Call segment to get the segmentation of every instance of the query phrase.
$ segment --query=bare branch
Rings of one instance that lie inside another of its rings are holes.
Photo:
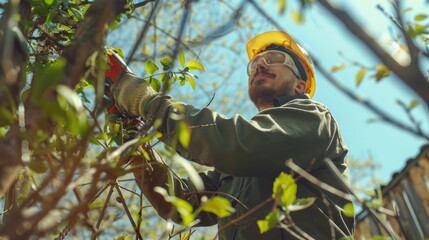
[[[402,130],[410,133],[416,136],[429,140],[429,135],[424,133],[419,129],[415,129],[409,126],[402,123],[398,120],[388,114],[368,100],[358,95],[352,91],[347,88],[337,80],[325,69],[320,65],[317,59],[313,58],[313,62],[316,69],[324,75],[326,79],[342,92],[346,94],[350,98],[355,101],[363,105],[374,113],[378,116],[384,121]]]
[[[318,2],[341,22],[342,22],[348,31],[354,35],[378,58],[409,87],[423,99],[427,106],[429,106],[429,84],[422,72],[419,66],[419,61],[417,55],[411,55],[411,63],[407,66],[402,66],[387,52],[355,21],[351,17],[347,12],[337,8],[327,0],[318,0]],[[408,43],[411,44],[411,48],[415,47],[412,43]]]
[[[156,14],[158,10],[159,10],[158,5],[160,1],[156,1],[156,2],[151,11],[149,15],[148,19],[145,23],[135,43],[127,60],[127,64],[129,64],[132,60],[137,49],[139,45],[144,38],[146,34],[149,29],[151,20]]]

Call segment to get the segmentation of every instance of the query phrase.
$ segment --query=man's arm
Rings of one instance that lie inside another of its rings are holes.
[[[156,119],[161,119],[162,123],[158,130],[162,132],[164,138],[160,139],[168,144],[176,142],[177,118],[170,117],[173,113],[178,114],[182,113],[186,122],[191,126],[191,140],[188,148],[178,145],[176,150],[186,158],[205,165],[212,165],[221,172],[237,176],[275,176],[281,171],[287,170],[284,164],[287,159],[292,159],[304,169],[311,169],[318,168],[323,161],[314,161],[329,157],[333,159],[343,158],[346,152],[345,147],[335,122],[327,108],[320,104],[315,103],[309,100],[295,100],[281,107],[272,108],[259,113],[249,121],[238,114],[228,119],[208,108],[198,109],[190,105],[174,102],[169,96],[156,96],[146,104],[144,115]]]
[[[303,168],[309,170],[317,168],[324,164],[320,160],[326,157],[333,159],[338,164],[343,164],[344,156],[347,150],[335,122],[327,108],[320,104],[304,99],[294,100],[280,107],[268,109],[259,113],[249,121],[238,114],[231,118],[226,118],[208,108],[198,109],[192,106],[176,102],[168,96],[162,96],[148,90],[149,86],[147,82],[134,76],[126,76],[126,82],[122,79],[118,84],[113,86],[113,92],[116,103],[121,110],[133,115],[140,115],[144,118],[154,120],[159,118],[162,122],[158,129],[163,135],[161,140],[168,144],[177,143],[176,150],[184,157],[201,164],[214,166],[219,171],[228,174],[239,176],[272,177],[287,169],[284,164],[286,160],[292,159]],[[191,139],[188,149],[180,145],[176,135],[179,120],[171,116],[183,113],[184,120],[191,126]]]

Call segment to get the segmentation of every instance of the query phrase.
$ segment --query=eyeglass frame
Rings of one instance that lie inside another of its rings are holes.
[[[248,76],[250,76],[252,71],[250,67],[250,66],[256,59],[261,58],[267,66],[272,65],[284,65],[288,67],[295,75],[296,76],[301,79],[298,69],[294,61],[291,56],[287,53],[282,51],[276,50],[266,50],[268,51],[264,51],[255,55],[253,59],[249,61],[249,62],[247,65],[247,72]],[[269,53],[273,53],[272,52],[280,53],[284,55],[285,57],[285,59],[283,63],[267,63],[267,60],[263,56]]]

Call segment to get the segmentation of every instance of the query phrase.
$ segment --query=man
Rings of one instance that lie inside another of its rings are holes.
[[[229,119],[208,108],[198,109],[193,106],[175,102],[171,97],[157,94],[146,82],[131,73],[127,73],[111,87],[116,104],[120,110],[134,116],[139,116],[148,121],[159,119],[162,123],[156,128],[164,135],[160,140],[169,145],[174,145],[176,151],[185,158],[200,164],[214,167],[213,171],[200,174],[204,184],[204,193],[217,192],[229,199],[236,212],[230,217],[218,219],[209,214],[199,214],[200,226],[218,224],[220,229],[237,217],[241,216],[271,196],[274,179],[282,172],[292,172],[285,166],[285,161],[289,159],[318,179],[340,190],[345,191],[325,165],[323,158],[330,158],[341,172],[345,173],[347,168],[344,161],[347,150],[334,118],[325,106],[310,99],[315,91],[314,69],[304,50],[285,32],[266,32],[249,41],[247,51],[250,60],[247,71],[249,76],[248,85],[249,96],[260,112],[248,121],[238,114]],[[345,235],[351,235],[354,219],[343,216],[341,210],[349,201],[325,191],[301,178],[297,179],[297,198],[316,197],[316,202],[306,209],[292,213],[293,223],[314,239],[340,239],[342,231]],[[153,191],[155,186],[167,187],[167,166],[153,159],[150,166],[135,174],[143,192],[161,217],[180,221],[176,211],[161,195]],[[297,239],[291,233],[282,228],[273,229],[261,235],[255,221],[263,219],[272,209],[272,205],[265,205],[238,223],[228,227],[219,233],[219,239]],[[176,179],[175,190],[176,196],[188,201],[197,207],[201,199],[191,181]],[[184,147],[178,142],[174,133],[178,127],[177,114],[181,114],[183,118],[192,128],[189,147]]]

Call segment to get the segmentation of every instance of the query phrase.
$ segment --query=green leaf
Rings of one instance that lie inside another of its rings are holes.
[[[416,21],[422,21],[426,19],[427,19],[428,16],[425,14],[419,14],[415,16],[414,19]]]
[[[279,12],[279,14],[283,14],[285,12],[287,3],[287,0],[277,0]]]
[[[196,89],[196,85],[194,80],[194,76],[195,78],[196,76],[189,73],[186,73],[186,80],[188,81],[194,91]]]
[[[261,234],[266,232],[275,227],[281,221],[283,216],[282,215],[279,209],[275,209],[266,216],[264,220],[258,220],[257,223],[258,226]]]
[[[179,54],[179,61],[182,68],[185,66],[185,53],[183,49],[182,49]]]
[[[226,199],[222,197],[216,196],[212,198],[203,203],[202,207],[201,207],[203,211],[209,212],[214,214],[221,218],[229,216],[236,211],[235,210],[232,206],[230,202]]]
[[[308,198],[301,198],[294,201],[291,205],[287,206],[287,210],[290,212],[302,210],[309,207],[310,206],[315,202],[316,198],[310,197]]]
[[[192,205],[190,204],[186,201],[181,199],[174,196],[169,196],[166,190],[160,187],[156,187],[155,186],[154,191],[159,193],[163,196],[166,201],[171,203],[176,209],[177,211],[180,215],[182,219],[182,224],[186,226],[193,222],[195,218],[194,218]]]
[[[384,64],[380,64],[376,66],[375,67],[376,73],[374,77],[378,81],[390,75],[390,71]]]
[[[416,107],[420,104],[420,101],[418,100],[414,100],[409,104],[408,109],[411,110]]]
[[[54,2],[56,0],[44,0],[44,2],[47,6],[51,6]]]
[[[82,103],[81,99],[77,94],[77,93],[68,87],[64,85],[59,85],[58,87],[57,85],[57,90],[58,94],[64,97],[64,98],[67,102],[71,106],[77,111],[84,111],[84,107]]]
[[[158,69],[159,71],[159,69],[154,62],[153,62],[149,60],[150,61],[146,61],[145,63],[145,67],[146,71],[149,75],[153,75]]]
[[[279,201],[279,204],[283,206],[287,206],[291,204],[295,201],[296,197],[297,190],[297,186],[292,176],[283,172],[275,179],[273,186],[273,192],[272,197],[278,201]]]
[[[179,141],[184,148],[188,148],[189,146],[191,135],[191,130],[188,125],[188,124],[183,121],[181,121],[179,122],[179,126],[178,135]]]
[[[132,236],[125,232],[126,233],[124,233],[120,236],[114,239],[117,240],[131,240],[133,239]]]
[[[410,7],[406,7],[408,8],[404,8],[402,11],[403,14],[404,12],[404,14],[411,11],[413,9]]]
[[[338,71],[343,70],[346,66],[346,64],[342,63],[340,64],[338,64],[334,66],[331,68],[331,72],[334,73]]]
[[[360,69],[356,75],[355,82],[356,82],[356,86],[360,86],[360,85],[366,74],[368,70],[368,69],[364,67]]]
[[[343,211],[344,209],[344,215],[348,217],[353,217],[355,215],[354,206],[352,203],[346,203],[348,204],[344,205]]]
[[[62,111],[61,115],[64,117],[63,122],[65,126],[71,133],[76,134],[82,134],[86,133],[89,129],[90,125],[86,111],[83,105],[79,96],[71,89],[63,85],[59,85],[56,89],[58,93],[58,104]]]
[[[189,61],[186,65],[186,67],[187,67],[191,70],[198,70],[205,71],[204,67],[201,63],[197,61],[191,61],[193,60]]]
[[[77,9],[73,7],[70,7],[69,10],[73,13],[73,17],[74,15],[78,21],[82,21],[83,20],[83,16],[81,12]]]
[[[157,92],[159,92],[161,88],[161,81],[156,78],[150,77],[148,81],[152,88]]]
[[[172,59],[169,57],[163,57],[160,61],[160,62],[163,66],[163,70],[165,71],[171,68],[172,64]]]
[[[63,73],[67,62],[64,58],[60,58],[55,62],[51,65],[45,66],[42,65],[36,66],[35,73],[32,85],[31,91],[31,101],[37,105],[41,102],[43,94],[49,89],[50,89],[58,84]]]
[[[305,19],[304,15],[299,11],[298,10],[294,10],[293,12],[292,10],[291,16],[293,21],[294,21],[298,24],[303,24],[305,20]]]

